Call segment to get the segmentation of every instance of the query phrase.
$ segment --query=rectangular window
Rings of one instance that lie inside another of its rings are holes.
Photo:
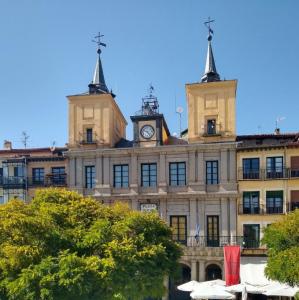
[[[206,164],[206,184],[210,184],[208,185],[214,184],[218,184],[218,161],[207,161]]]
[[[291,159],[291,177],[299,177],[299,156],[292,156]]]
[[[291,193],[291,210],[299,209],[299,190],[292,190]]]
[[[86,142],[89,143],[93,143],[93,132],[92,128],[87,128],[86,131]]]
[[[253,192],[243,192],[243,213],[246,214],[259,214],[259,192],[257,191]]]
[[[258,224],[245,224],[247,225],[243,225],[243,235],[244,239],[243,244],[244,248],[259,248],[260,242],[260,225]]]
[[[186,244],[187,242],[187,217],[185,216],[170,216],[170,226],[172,229],[172,236],[173,240],[183,244]]]
[[[266,212],[270,214],[277,213],[283,213],[283,191],[267,191],[266,194]]]
[[[14,177],[23,177],[24,175],[24,169],[22,165],[18,165],[20,166],[15,166],[14,169]]]
[[[67,182],[66,181],[65,167],[52,167],[52,184],[57,185],[63,185]]]
[[[115,165],[113,166],[114,182],[114,187],[119,188],[127,188],[129,185],[129,167],[126,163],[126,165]]]
[[[85,187],[89,189],[90,189],[94,188],[95,184],[95,166],[85,166]]]
[[[243,179],[259,179],[260,177],[260,173],[259,158],[244,158],[242,162],[243,164]]]
[[[216,120],[214,119],[211,119],[207,120],[207,133],[208,135],[212,135],[216,134]]]
[[[3,183],[3,169],[1,166],[0,171],[0,185],[4,184]]]
[[[185,162],[171,162],[173,163],[169,163],[169,169],[170,185],[173,186],[182,186],[186,185],[186,166]]]
[[[147,164],[141,164],[141,185],[144,187],[155,187],[157,184],[157,164],[155,163],[151,163]]]
[[[283,178],[283,157],[267,157],[267,164],[266,166],[267,178]]]
[[[207,216],[207,247],[219,247],[219,216]]]
[[[32,171],[32,183],[35,184],[40,184],[44,183],[44,168],[33,168]]]

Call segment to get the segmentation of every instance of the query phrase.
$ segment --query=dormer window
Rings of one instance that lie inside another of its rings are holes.
[[[215,135],[216,133],[216,119],[208,119],[207,122],[207,134],[210,135]]]
[[[93,143],[93,132],[92,128],[87,128],[86,131],[86,142],[89,143]]]

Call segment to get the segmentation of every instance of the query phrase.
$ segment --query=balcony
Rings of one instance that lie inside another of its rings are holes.
[[[287,168],[282,168],[274,170],[270,169],[264,169],[246,170],[242,169],[244,168],[239,168],[238,171],[238,180],[265,180],[286,179],[292,179],[299,178],[299,170],[295,169]]]
[[[275,214],[282,214],[284,213],[284,209],[283,206],[272,207],[272,206],[259,205],[259,207],[254,206],[248,207],[244,207],[243,204],[239,204],[238,211],[239,215],[256,215]]]
[[[238,245],[242,246],[243,244],[243,237],[239,236],[220,236],[216,237],[204,236],[189,236],[184,238],[178,239],[177,236],[173,236],[173,239],[178,242],[188,247],[222,247],[226,245]]]
[[[0,186],[4,188],[2,189],[25,189],[26,187],[27,182],[25,177],[21,176],[2,176],[4,177],[0,177]]]
[[[221,126],[220,124],[216,124],[212,127],[208,126],[207,125],[203,127],[204,131],[203,136],[205,137],[220,136],[222,135]]]
[[[95,133],[86,133],[84,134],[80,134],[80,144],[86,145],[91,144],[89,145],[96,144],[97,144],[98,141],[97,136]]]
[[[44,177],[46,178],[39,178],[29,177],[28,180],[28,187],[33,187],[31,188],[38,187],[48,187],[52,186],[57,187],[63,187],[67,185],[67,174],[48,174]]]

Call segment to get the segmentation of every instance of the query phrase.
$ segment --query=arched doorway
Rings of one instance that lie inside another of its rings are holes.
[[[218,265],[214,264],[211,264],[206,267],[206,280],[209,280],[222,279],[222,271],[220,267]]]
[[[182,264],[181,264],[177,275],[173,277],[170,277],[169,282],[169,300],[190,300],[190,293],[188,292],[184,292],[177,289],[177,286],[181,284],[185,283],[191,280],[191,270],[189,266]]]

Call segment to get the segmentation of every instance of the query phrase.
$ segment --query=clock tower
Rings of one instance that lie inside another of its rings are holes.
[[[163,145],[167,140],[170,135],[170,133],[163,115],[159,113],[159,106],[157,98],[153,94],[154,89],[151,85],[149,95],[142,99],[142,106],[141,110],[136,113],[135,116],[130,116],[133,123],[133,127],[134,133],[133,132],[134,140],[134,147],[151,147]]]

